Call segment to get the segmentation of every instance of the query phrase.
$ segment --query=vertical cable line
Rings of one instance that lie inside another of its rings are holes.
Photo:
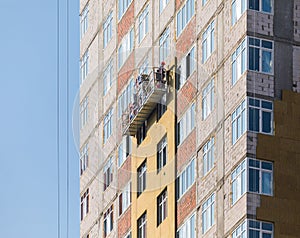
[[[57,139],[56,137],[57,145],[57,237],[60,238],[60,187],[60,134],[59,136],[60,129],[60,125],[59,121],[60,115],[60,94],[59,96],[60,90],[59,91],[60,81],[60,77],[59,73],[60,69],[60,62],[59,58],[60,46],[59,42],[60,36],[60,32],[59,34],[60,29],[59,6],[59,0],[57,0],[57,80],[56,84],[57,103],[56,107],[57,111],[57,116],[56,120],[57,126]]]
[[[69,238],[69,209],[70,211],[69,203],[70,191],[69,193],[70,188],[69,175],[69,131],[69,0],[65,0],[67,1],[67,7],[66,11],[67,11],[66,15],[67,19],[66,18],[67,24],[67,33],[66,31],[67,37],[66,37],[67,42],[66,51],[67,54],[66,59],[67,57],[66,73],[67,77],[66,81],[66,98],[67,114],[66,118],[67,122],[66,135],[66,139],[67,149],[66,154],[67,158],[67,192],[67,236],[65,237]]]

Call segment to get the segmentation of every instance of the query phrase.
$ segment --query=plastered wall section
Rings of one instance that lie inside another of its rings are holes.
[[[294,238],[299,237],[300,231],[300,185],[300,175],[299,177],[300,164],[300,94],[289,91],[283,91],[282,101],[275,101],[274,106],[275,132],[275,136],[258,135],[257,150],[257,158],[267,160],[273,161],[274,165],[274,197],[261,196],[261,204],[256,211],[256,218],[259,220],[265,220],[275,223],[275,232],[274,237],[287,238]]]

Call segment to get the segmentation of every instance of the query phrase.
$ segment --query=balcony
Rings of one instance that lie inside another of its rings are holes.
[[[142,126],[143,122],[149,117],[153,110],[160,101],[163,96],[167,91],[167,85],[166,76],[164,80],[160,80],[162,75],[156,72],[158,68],[154,68],[149,74],[140,75],[141,79],[139,83],[136,83],[133,102],[129,106],[122,116],[122,126],[123,134],[126,134],[132,136],[136,135],[138,128]]]

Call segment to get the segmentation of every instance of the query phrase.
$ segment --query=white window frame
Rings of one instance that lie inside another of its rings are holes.
[[[133,51],[134,45],[134,28],[132,28],[123,38],[120,45],[118,49],[118,67],[119,69],[124,65],[132,51]]]
[[[103,48],[107,48],[105,47],[107,46],[109,42],[112,37],[112,32],[113,34],[112,30],[113,18],[113,12],[111,11],[106,19],[103,24]]]
[[[150,58],[146,57],[141,64],[139,68],[139,72],[140,76],[142,74],[148,74],[149,72],[150,67],[149,66],[149,59]]]
[[[231,5],[231,13],[232,15],[231,22],[233,26],[236,23],[246,10],[247,8],[247,1],[249,0],[232,0]]]
[[[80,61],[80,69],[81,83],[83,83],[83,82],[86,78],[89,72],[89,49],[87,49],[83,55]]]
[[[242,42],[233,53],[231,58],[232,70],[232,85],[236,85],[234,84],[240,79],[243,74],[247,69],[247,38],[242,41]]]
[[[147,236],[147,212],[145,212],[138,218],[137,225],[138,225],[137,228],[138,238],[146,238]]]
[[[120,168],[126,160],[129,155],[131,154],[131,141],[130,136],[126,135],[127,136],[123,136],[122,140],[118,148],[118,167]]]
[[[195,11],[195,0],[186,0],[186,1],[178,12],[176,16],[176,31],[177,37],[179,37],[190,21],[194,15]]]
[[[205,63],[207,60],[211,55],[215,49],[215,20],[213,20],[208,26],[202,35],[202,63]]]
[[[264,73],[264,74],[273,75],[274,73],[274,42],[269,40],[261,39],[263,38],[252,37],[248,37],[247,42],[248,48],[248,61],[247,59],[248,64],[248,68],[250,71]],[[250,68],[250,59],[249,61],[250,55],[250,47],[253,48],[260,50],[259,51],[259,56],[258,54],[259,60],[259,70],[251,69]],[[264,52],[271,53],[271,66],[270,64],[271,72],[263,71],[263,53],[266,53]],[[259,45],[260,46],[251,44],[251,40],[255,41],[259,41]],[[272,46],[272,48],[264,47],[263,45],[264,43],[271,44]]]
[[[264,0],[259,0],[259,8],[258,10],[254,9],[250,9],[250,3],[248,0],[248,6],[249,10],[257,11],[269,14],[273,14],[274,5],[274,1],[272,0],[270,0],[271,4],[271,11],[264,11],[262,7],[263,4],[262,4]]]
[[[204,176],[211,171],[214,166],[214,137],[212,137],[203,147],[203,176]]]
[[[131,235],[131,231],[127,232],[127,234],[123,237],[126,238],[131,238],[132,236]]]
[[[121,204],[121,207],[119,206],[119,216],[120,216],[127,210],[131,203],[131,183],[129,182],[124,188],[119,196],[119,205]]]
[[[178,145],[182,144],[183,142],[193,130],[195,126],[195,103],[192,103],[191,105],[186,111],[181,118],[178,123],[179,133],[179,141]]]
[[[232,171],[231,176],[231,184],[232,198],[231,200],[233,205],[246,193],[248,189],[247,188],[247,160],[245,159]]]
[[[167,162],[168,146],[167,140],[167,136],[163,136],[165,137],[158,143],[157,148],[157,172],[158,172],[165,166]]]
[[[88,143],[85,143],[82,147],[80,153],[80,174],[82,175],[85,170],[87,169],[88,165]]]
[[[185,193],[191,188],[195,181],[195,172],[196,174],[195,167],[195,159],[194,157],[191,161],[184,169],[179,175],[177,180],[178,182],[178,199],[179,199],[184,196]]]
[[[103,180],[104,187],[104,191],[110,186],[113,181],[113,157],[110,157],[108,161],[106,163],[103,169],[104,181]]]
[[[205,120],[211,113],[214,107],[214,79],[211,79],[207,86],[203,89],[202,94],[202,120]]]
[[[165,30],[160,37],[159,42],[159,56],[160,62],[161,62],[167,58],[169,56],[170,52],[170,29],[169,27],[165,29]]]
[[[251,158],[247,158],[247,191],[250,193],[261,194],[259,195],[273,196],[274,182],[274,165],[272,162],[268,161],[255,159]],[[250,169],[258,170],[259,172],[259,190],[258,192],[252,191],[250,191]],[[263,173],[267,173],[271,174],[271,193],[265,193],[262,191],[263,183]],[[264,163],[273,165],[272,166],[272,169],[266,169],[262,168],[262,164]],[[259,167],[250,166],[250,160],[255,161],[259,163]]]
[[[112,60],[110,60],[103,73],[103,95],[105,96],[111,87],[112,86],[114,70],[113,68],[113,64]]]
[[[121,93],[119,97],[118,98],[118,118],[122,118],[120,117],[124,114],[123,113],[127,111],[130,104],[131,103],[132,103],[134,99],[135,87],[135,83],[133,79],[130,79],[128,84],[127,85]]]
[[[144,10],[142,12],[138,18],[138,43],[142,43],[141,42],[145,37],[149,30],[148,31],[149,25],[149,3]]]
[[[243,100],[241,104],[234,110],[231,116],[232,142],[233,145],[238,141],[247,130],[247,105],[246,100]],[[233,136],[235,133],[235,137]]]
[[[80,39],[82,39],[85,34],[86,33],[88,29],[88,24],[89,26],[88,22],[89,10],[89,5],[87,4],[82,11],[80,15]]]
[[[158,210],[157,219],[157,224],[158,226],[167,218],[168,214],[168,193],[167,189],[163,189],[165,190],[157,197],[157,206]]]
[[[83,220],[85,218],[89,211],[89,188],[88,188],[81,197],[81,220]]]
[[[204,6],[208,1],[209,0],[202,0],[202,6]]]
[[[82,129],[86,124],[88,120],[88,96],[85,96],[85,97],[81,103],[80,106],[80,129]]]
[[[118,17],[119,21],[121,20],[123,16],[126,12],[130,5],[132,1],[133,0],[118,0]]]
[[[159,7],[160,11],[159,11],[161,15],[162,12],[165,8],[169,2],[169,0],[160,0]]]
[[[179,72],[180,80],[179,84],[180,84],[178,88],[182,88],[185,83],[188,79],[193,73],[196,69],[196,59],[195,54],[196,50],[196,46],[193,46],[189,51],[187,55],[181,60],[180,68]]]
[[[196,214],[194,213],[178,228],[177,233],[177,238],[196,238]]]
[[[107,142],[108,138],[112,135],[113,119],[113,110],[114,109],[110,108],[104,118],[103,123],[103,140],[104,144]]]
[[[107,237],[113,229],[113,222],[114,224],[113,215],[113,205],[111,205],[104,214],[104,220],[103,225],[104,223],[103,227],[104,231],[104,237]]]
[[[205,234],[215,223],[214,215],[215,209],[215,193],[214,193],[210,195],[210,196],[202,205],[202,234]]]
[[[248,130],[254,132],[263,134],[272,135],[273,133],[273,107],[274,109],[273,103],[272,101],[260,99],[258,98],[247,97],[248,113],[248,122],[247,126]],[[257,110],[259,110],[259,129],[258,131],[254,130],[250,130],[250,108]],[[271,114],[270,119],[270,127],[271,131],[269,132],[264,132],[263,129],[263,113],[269,113]],[[255,102],[259,102],[259,106],[251,105],[250,104],[250,100],[254,100]],[[272,109],[270,109],[266,107],[263,106],[264,103],[267,103],[272,105]]]
[[[234,238],[246,238],[249,236],[250,238],[250,230],[257,231],[259,232],[259,237],[263,237],[263,234],[270,234],[271,236],[271,238],[274,238],[274,227],[273,223],[256,220],[250,219],[246,219],[232,232],[231,237]],[[270,229],[264,228],[264,224],[272,228]],[[252,223],[256,223],[254,226],[250,224]]]
[[[137,172],[137,192],[138,196],[144,192],[142,191],[145,191],[147,183],[147,160],[146,160],[138,167]]]

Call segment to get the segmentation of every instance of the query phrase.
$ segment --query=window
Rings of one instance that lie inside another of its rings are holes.
[[[272,187],[273,181],[273,166],[272,162],[262,161],[253,159],[249,159],[249,188],[249,192],[258,193],[258,194],[271,195],[272,197],[273,191],[273,185]]]
[[[160,38],[159,41],[159,56],[160,62],[161,62],[166,59],[170,52],[170,30],[168,27],[163,33]]]
[[[120,118],[125,111],[127,110],[130,103],[133,102],[134,96],[134,81],[132,80],[130,80],[129,84],[127,86],[123,91],[119,97],[118,100],[118,117]]]
[[[195,229],[195,219],[196,215],[194,214],[186,221],[185,221],[183,225],[178,229],[176,238],[196,238]]]
[[[202,119],[205,120],[209,114],[210,114],[213,109],[214,105],[214,80],[213,78],[203,90],[202,93]]]
[[[158,226],[166,219],[167,215],[167,189],[165,189],[157,198],[157,226]]]
[[[82,57],[80,63],[80,70],[81,80],[81,84],[86,78],[88,73],[89,67],[88,60],[89,62],[89,50],[86,50],[86,51]]]
[[[195,0],[187,0],[186,2],[180,10],[178,11],[177,16],[177,37],[181,34],[183,30],[189,22],[193,15],[194,15],[195,9]]]
[[[215,194],[212,194],[208,199],[202,206],[202,234],[204,234],[208,229],[214,225],[214,218],[215,200]]]
[[[130,136],[124,136],[122,139],[122,141],[119,146],[118,151],[118,167],[120,167],[124,162],[127,158],[128,156],[131,152],[131,143]]]
[[[158,173],[166,164],[167,158],[167,137],[165,136],[159,143],[157,147],[157,169]]]
[[[272,11],[273,6],[272,5],[273,0],[249,0],[249,9],[256,10],[256,11],[260,11],[268,13],[271,13]]]
[[[231,173],[232,193],[232,204],[234,204],[246,191],[246,160],[245,160],[240,164],[239,164],[237,168]]]
[[[246,0],[232,0],[231,11],[232,9],[232,25],[234,25],[245,11],[246,10],[246,6],[247,6]]]
[[[160,10],[160,14],[166,6],[168,4],[169,0],[160,0],[160,6],[159,4]]]
[[[214,26],[215,24],[213,20],[202,35],[202,63],[203,63],[207,60],[214,50]]]
[[[271,134],[272,132],[273,112],[273,103],[269,101],[253,98],[248,98],[249,112],[249,116],[248,120],[249,126],[249,130],[252,131],[262,133]]]
[[[83,100],[80,105],[80,128],[82,128],[86,125],[88,118],[88,97],[86,96]]]
[[[118,17],[120,20],[128,8],[130,4],[133,1],[131,0],[118,0]]]
[[[104,71],[103,76],[103,93],[105,96],[112,85],[113,77],[113,68],[112,59],[108,64]]]
[[[205,175],[213,168],[214,164],[214,138],[212,138],[204,145],[203,150],[203,175]]]
[[[196,63],[195,65],[196,60],[195,55],[195,47],[192,47],[192,48],[186,56],[186,57],[183,58],[180,65],[177,70],[178,72],[179,80],[177,80],[178,85],[177,88],[178,89],[183,86],[186,81],[190,75],[194,72],[196,68]]]
[[[237,140],[241,137],[246,130],[246,104],[245,100],[244,100],[233,113],[231,117],[232,117],[232,144],[235,144]]]
[[[233,86],[242,75],[245,72],[246,68],[246,40],[243,40],[243,41],[234,52],[232,55],[232,84]]]
[[[147,132],[147,121],[144,121],[141,127],[138,128],[137,133],[137,145],[140,145],[145,138],[146,138]]]
[[[134,39],[133,40],[134,34],[134,32],[133,27],[123,38],[119,47],[118,52],[118,61],[119,69],[122,67],[126,60],[129,56],[133,49]]]
[[[104,179],[104,192],[107,189],[113,180],[113,158],[111,157],[105,165],[103,169]]]
[[[112,37],[112,26],[113,16],[111,11],[109,15],[106,19],[103,25],[103,47],[105,48]]]
[[[125,235],[124,238],[131,238],[132,236],[131,235],[131,231]]]
[[[146,235],[147,233],[146,227],[147,223],[147,216],[146,212],[138,219],[137,224],[138,228],[137,235],[138,238],[145,238],[148,236]]]
[[[106,143],[107,139],[111,136],[112,132],[112,128],[113,110],[111,109],[109,109],[108,113],[105,115],[104,120],[104,143]]]
[[[192,159],[192,160],[181,173],[178,178],[177,181],[178,181],[177,185],[178,195],[178,199],[183,196],[184,193],[191,187],[195,180],[195,159]]]
[[[167,94],[165,93],[162,97],[160,101],[157,105],[157,121],[159,120],[166,111],[167,109]]]
[[[232,238],[245,238],[249,237],[258,238],[273,238],[273,224],[271,223],[254,220],[248,220],[248,219],[243,222],[236,228],[232,234]]]
[[[147,6],[143,11],[139,17],[139,21],[138,30],[139,28],[138,42],[140,43],[148,32],[149,13],[149,5],[147,5]]]
[[[273,42],[256,38],[249,37],[249,70],[252,70],[264,73],[272,74],[273,72]]]
[[[195,126],[195,104],[193,103],[190,107],[184,114],[180,120],[177,126],[177,143],[178,145],[184,141],[187,136],[188,136]]]
[[[89,211],[89,189],[87,189],[85,193],[81,196],[81,220],[83,220],[83,219],[87,214]]]
[[[232,234],[232,238],[247,238],[247,222],[245,221],[237,227]]]
[[[137,175],[138,176],[137,181],[137,187],[138,185],[137,192],[138,197],[146,188],[146,174],[147,168],[146,161],[144,161],[140,166],[137,171],[138,172]]]
[[[112,231],[113,227],[113,204],[104,214],[104,237],[105,237]]]
[[[123,214],[129,206],[131,202],[131,193],[130,191],[131,185],[129,182],[125,187],[122,192],[119,196],[119,215]]]
[[[88,143],[84,144],[81,150],[80,155],[80,174],[82,175],[83,172],[87,169],[88,165],[88,144],[86,144]]]
[[[202,0],[202,6],[204,6],[208,0]]]
[[[139,74],[148,74],[149,72],[149,63],[148,56],[143,62],[140,67],[139,70]]]
[[[89,7],[87,4],[86,6],[83,10],[80,16],[80,36],[82,39],[85,34],[88,28],[88,21]]]

